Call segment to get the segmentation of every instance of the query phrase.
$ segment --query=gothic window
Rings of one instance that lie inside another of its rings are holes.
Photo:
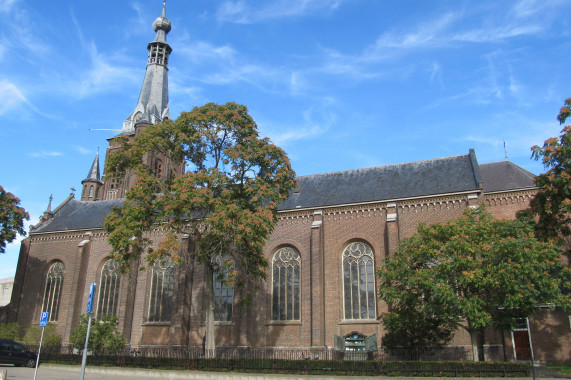
[[[174,264],[169,257],[158,260],[154,265],[152,271],[152,278],[148,318],[148,322],[169,322],[171,317],[174,289],[174,277],[175,269]]]
[[[213,273],[214,297],[214,321],[231,321],[232,319],[233,304],[234,286],[228,283],[228,277],[229,271],[233,269],[233,262],[231,259],[220,259],[215,261],[214,266],[218,268],[218,273]],[[222,264],[222,260],[227,261]]]
[[[47,276],[42,308],[42,312],[49,312],[49,321],[57,321],[64,277],[64,265],[60,260],[50,266]]]
[[[363,242],[355,242],[348,245],[344,250],[342,259],[344,292],[344,309],[345,319],[376,319],[375,304],[375,299],[374,262],[372,248]]]
[[[97,319],[101,319],[104,317],[112,317],[117,315],[117,309],[119,292],[120,280],[119,264],[114,260],[108,260],[103,267],[101,272],[99,293],[97,311]]]
[[[300,275],[301,261],[299,253],[293,247],[283,247],[276,252],[273,258],[272,265],[272,320],[300,320]]]
[[[89,196],[90,198],[94,196],[94,186],[90,186],[89,191]]]
[[[155,172],[155,176],[159,178],[161,177],[162,171],[162,164],[161,160],[157,159],[156,158],[154,166]]]

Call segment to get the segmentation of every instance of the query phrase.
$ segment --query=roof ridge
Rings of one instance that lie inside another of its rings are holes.
[[[310,177],[330,175],[343,173],[356,172],[360,171],[380,168],[384,168],[404,166],[421,163],[428,162],[433,162],[443,160],[447,160],[456,158],[461,157],[466,157],[470,154],[460,154],[458,155],[441,157],[428,159],[391,164],[374,166],[361,168],[344,170],[335,171],[322,173],[310,174],[301,176],[297,176],[297,178],[306,178]]]

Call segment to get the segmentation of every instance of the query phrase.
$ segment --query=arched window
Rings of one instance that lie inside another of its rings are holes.
[[[272,266],[272,320],[300,320],[300,273],[301,261],[299,253],[293,247],[285,247],[278,250],[273,257]]]
[[[343,252],[343,274],[345,319],[376,319],[375,304],[375,295],[374,262],[372,248],[363,242],[355,242],[348,245]]]
[[[89,196],[90,198],[94,196],[94,186],[90,186],[89,191]]]
[[[232,321],[234,287],[228,282],[229,278],[228,275],[230,270],[232,270],[234,266],[232,259],[226,258],[216,258],[214,262],[215,269],[218,269],[218,272],[213,273],[214,299],[214,321]]]
[[[174,279],[175,269],[174,264],[170,258],[166,257],[159,260],[154,264],[152,271],[152,278],[148,318],[148,322],[169,322],[171,318],[174,289]]]
[[[162,174],[162,162],[160,159],[156,159],[155,162],[154,166],[155,174],[156,177],[161,178]]]
[[[42,312],[49,312],[49,321],[57,321],[64,277],[64,265],[61,261],[57,261],[50,266],[47,276],[42,308]]]
[[[114,260],[108,260],[103,267],[101,273],[97,312],[97,319],[101,319],[104,317],[112,317],[117,315],[117,308],[119,292],[120,280],[119,264]]]

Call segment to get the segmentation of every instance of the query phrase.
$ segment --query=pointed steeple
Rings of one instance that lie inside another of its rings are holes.
[[[171,29],[171,23],[166,17],[166,3],[163,3],[162,15],[153,22],[153,28],[156,33],[155,39],[149,43],[147,48],[149,52],[146,72],[138,102],[134,110],[124,122],[122,132],[124,134],[130,134],[134,133],[135,125],[140,123],[153,124],[161,122],[170,117],[169,110],[168,87],[168,59],[172,50],[166,41],[166,36]]]
[[[83,183],[88,181],[91,182],[95,182],[102,183],[100,174],[99,157],[99,149],[96,154],[95,158],[90,169],[86,178],[81,182]]]
[[[97,151],[95,158],[90,169],[88,173],[87,178],[81,181],[82,185],[81,201],[94,201],[98,200],[98,196],[100,192],[103,188],[103,181],[101,181],[99,161],[99,151]],[[71,188],[73,189],[72,194],[75,189]]]

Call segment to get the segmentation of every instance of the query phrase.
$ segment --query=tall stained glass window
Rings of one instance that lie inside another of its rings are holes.
[[[152,278],[148,318],[148,322],[170,322],[171,318],[174,290],[175,268],[174,264],[169,257],[158,260],[154,265],[152,271]]]
[[[375,293],[374,262],[372,248],[363,242],[355,242],[348,245],[344,250],[342,259],[344,292],[344,309],[345,319],[376,319],[375,304]]]
[[[232,320],[233,303],[234,289],[233,285],[228,283],[228,272],[233,269],[233,261],[227,258],[215,260],[214,265],[218,268],[218,272],[213,273],[214,297],[214,321],[226,321],[228,322]]]
[[[57,321],[58,319],[59,308],[64,278],[64,265],[60,260],[51,265],[48,271],[42,307],[42,312],[49,312],[49,321]]]
[[[117,315],[117,308],[119,295],[120,279],[119,264],[114,260],[108,260],[103,267],[101,272],[99,292],[97,311],[97,319],[101,319],[104,317],[113,317]]]
[[[293,247],[283,247],[276,252],[273,258],[272,263],[272,320],[283,321],[296,320],[300,320],[300,274],[301,262],[300,255]]]

